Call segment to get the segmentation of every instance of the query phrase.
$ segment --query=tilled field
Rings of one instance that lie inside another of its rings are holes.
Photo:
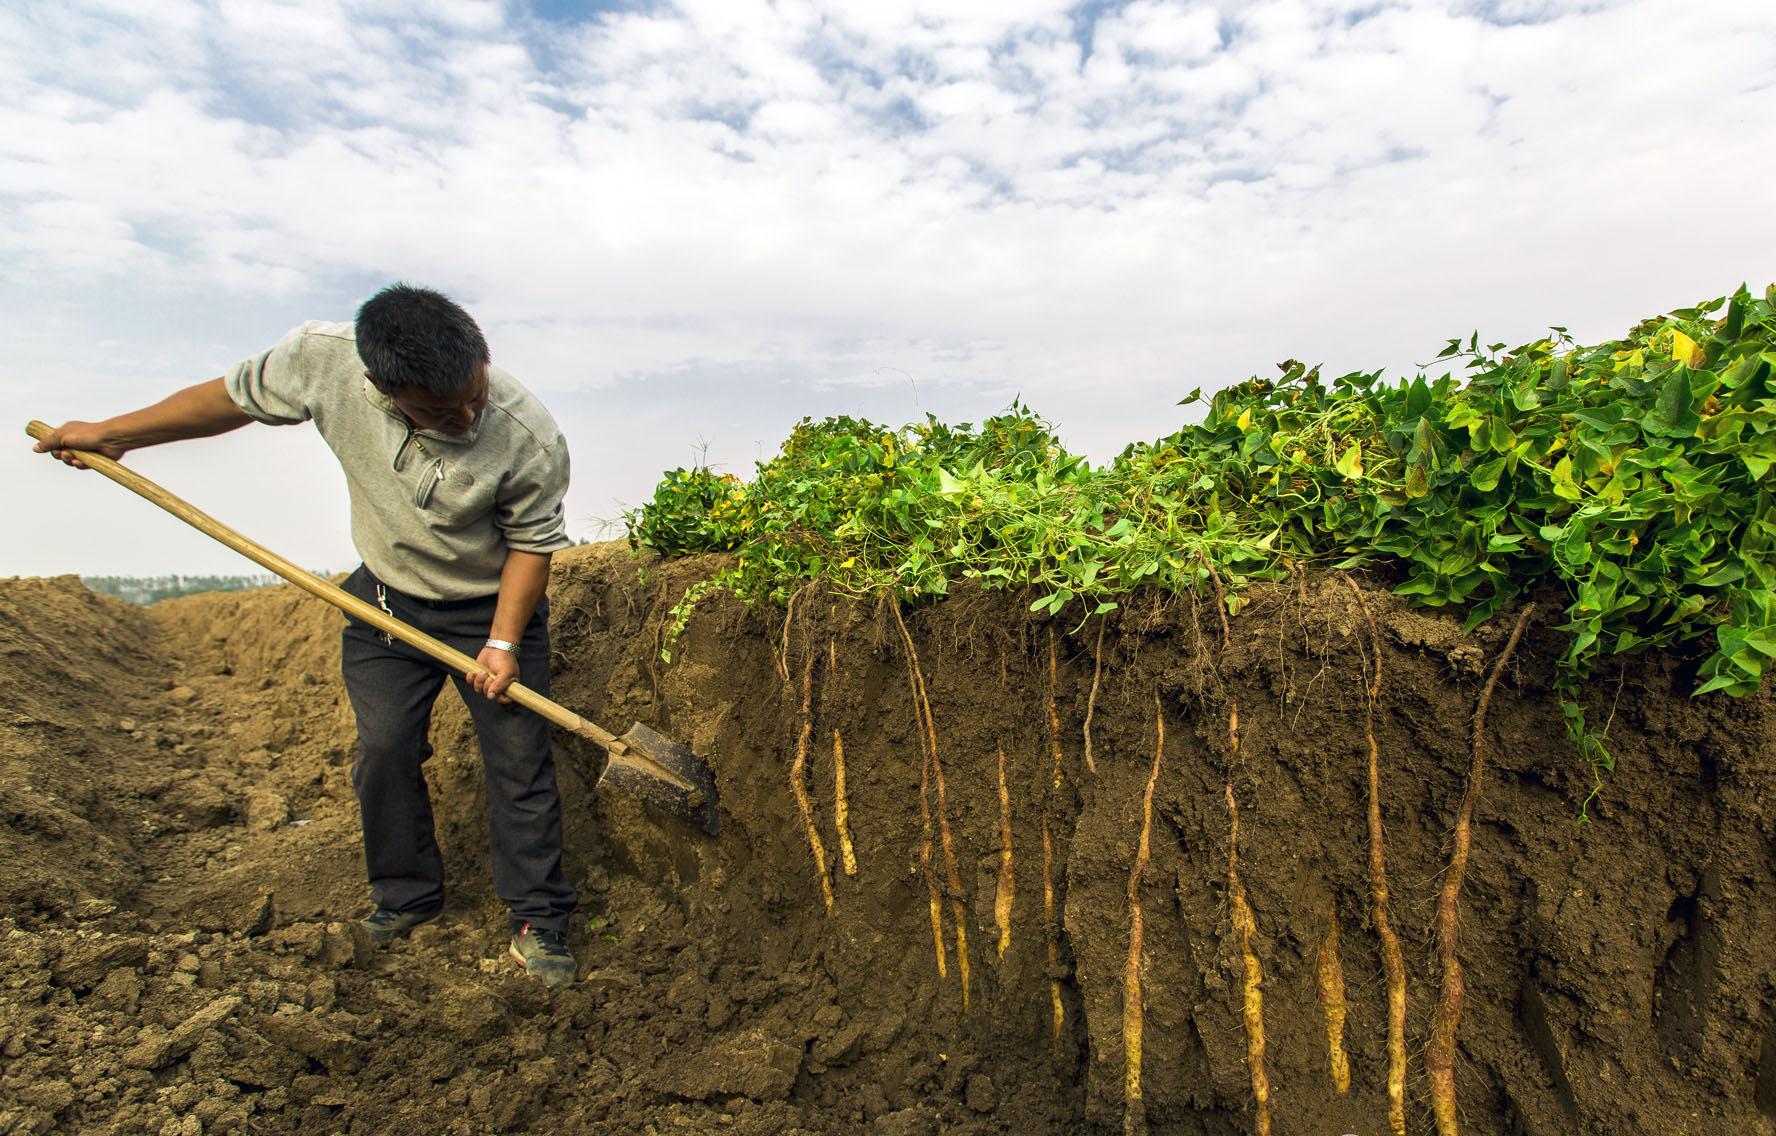
[[[692,746],[718,771],[724,831],[711,840],[586,786],[596,753],[561,742],[581,981],[553,994],[515,973],[487,875],[479,760],[461,705],[441,698],[429,770],[451,882],[446,918],[384,951],[352,933],[365,896],[349,774],[353,740],[337,672],[338,614],[291,588],[171,601],[143,611],[93,596],[72,579],[0,581],[0,795],[0,1132],[1072,1132],[1249,1133],[1257,1126],[1247,979],[1260,968],[1267,1115],[1279,1134],[1387,1131],[1387,995],[1370,889],[1366,726],[1375,647],[1354,592],[1334,575],[1254,591],[1223,646],[1211,606],[1134,601],[1099,630],[1035,619],[1018,597],[967,592],[897,623],[891,608],[805,593],[785,616],[712,600],[660,663],[667,610],[707,564],[642,562],[609,544],[560,555],[553,592],[557,699],[619,730],[639,719]],[[1467,996],[1454,1069],[1464,1130],[1476,1133],[1776,1133],[1776,729],[1769,697],[1690,700],[1693,663],[1644,657],[1594,684],[1621,765],[1577,824],[1591,779],[1566,742],[1548,685],[1556,633],[1532,623],[1490,700],[1488,761],[1459,911]],[[1431,1130],[1423,1056],[1439,978],[1433,916],[1471,760],[1470,718],[1511,625],[1507,615],[1464,639],[1457,620],[1407,610],[1382,587],[1364,586],[1384,663],[1373,715],[1393,915],[1406,973],[1407,1130]],[[1350,1088],[1335,1087],[1321,976],[1339,962]],[[1238,809],[1239,904],[1231,902],[1229,787]],[[1130,1029],[1140,1030],[1139,1108],[1128,1107]],[[1132,899],[1143,931],[1130,983]]]

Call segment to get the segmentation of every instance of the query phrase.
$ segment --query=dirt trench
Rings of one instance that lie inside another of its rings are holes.
[[[690,744],[717,769],[725,828],[710,840],[585,784],[597,756],[571,739],[559,742],[582,979],[553,996],[512,971],[488,877],[479,764],[465,712],[447,693],[435,718],[429,772],[450,879],[446,919],[378,952],[350,929],[365,896],[349,772],[353,737],[337,674],[337,614],[291,588],[167,601],[144,611],[93,596],[72,579],[0,581],[0,771],[9,820],[0,868],[0,1132],[494,1132],[970,1133],[1115,1131],[1142,1126],[1126,1109],[1125,1022],[1132,871],[1162,723],[1141,905],[1142,1114],[1152,1133],[1247,1134],[1257,1125],[1242,998],[1246,969],[1229,903],[1227,786],[1240,804],[1239,876],[1254,919],[1273,1132],[1385,1133],[1385,991],[1369,896],[1365,718],[1370,644],[1355,598],[1335,575],[1253,590],[1223,649],[1210,606],[1138,597],[1099,627],[1037,620],[1020,597],[968,591],[906,616],[905,638],[888,608],[807,592],[785,613],[710,600],[661,663],[667,609],[711,563],[645,561],[607,544],[560,555],[552,593],[557,699],[620,730],[636,719]],[[1467,998],[1455,1068],[1464,1131],[1512,1133],[1776,1133],[1776,825],[1772,824],[1776,737],[1770,698],[1692,700],[1693,661],[1651,656],[1597,676],[1588,711],[1609,728],[1620,766],[1577,824],[1591,781],[1567,743],[1549,686],[1560,633],[1538,620],[1502,675],[1488,721],[1489,760],[1460,907]],[[1508,620],[1463,637],[1456,618],[1406,608],[1380,584],[1362,589],[1380,624],[1384,674],[1375,716],[1393,913],[1407,971],[1407,1130],[1432,1131],[1422,1054],[1438,986],[1432,916],[1472,752],[1468,724]],[[1348,1015],[1349,1092],[1334,1088],[1316,975],[1335,900]],[[842,735],[852,876],[837,821],[833,731]],[[798,772],[827,870],[823,884],[792,775]]]

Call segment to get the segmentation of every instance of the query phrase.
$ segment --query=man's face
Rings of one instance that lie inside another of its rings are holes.
[[[407,388],[389,393],[389,398],[415,428],[454,434],[464,433],[473,425],[488,401],[488,381],[486,368],[482,368],[469,388],[455,395],[440,395],[417,388]]]

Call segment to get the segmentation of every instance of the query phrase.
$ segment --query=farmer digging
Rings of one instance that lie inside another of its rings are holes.
[[[443,908],[443,867],[421,765],[432,753],[427,734],[432,706],[446,678],[452,679],[475,721],[487,782],[493,881],[510,914],[512,958],[549,987],[566,985],[576,974],[565,931],[578,897],[563,875],[561,811],[547,721],[514,705],[504,692],[515,681],[547,696],[550,653],[545,595],[552,553],[568,546],[561,503],[569,480],[568,448],[548,410],[510,375],[492,365],[483,333],[465,310],[437,291],[397,283],[364,302],[354,323],[309,322],[220,378],[186,388],[151,406],[96,423],[70,421],[42,437],[35,448],[78,466],[74,451],[93,451],[114,459],[143,446],[225,433],[256,421],[280,426],[312,420],[344,469],[350,492],[353,541],[363,562],[342,585],[346,591],[476,659],[486,673],[455,674],[415,648],[350,617],[342,637],[342,668],[360,739],[352,779],[360,805],[367,870],[375,910],[362,921],[375,941],[388,942],[437,917]]]

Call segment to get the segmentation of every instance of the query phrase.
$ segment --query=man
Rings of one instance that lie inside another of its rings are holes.
[[[571,544],[563,529],[562,499],[569,479],[567,446],[550,414],[512,376],[492,366],[484,336],[467,312],[439,292],[398,283],[364,302],[354,323],[305,323],[268,351],[234,366],[226,376],[179,391],[158,404],[96,423],[72,421],[46,435],[35,448],[78,466],[73,450],[95,451],[115,459],[142,446],[219,434],[256,421],[276,425],[313,421],[343,467],[350,491],[353,541],[363,563],[344,583],[345,590],[476,658],[487,674],[453,675],[422,653],[351,618],[342,637],[342,669],[360,737],[352,778],[360,806],[367,869],[375,911],[362,921],[374,940],[386,943],[439,916],[443,903],[443,871],[422,764],[433,752],[426,740],[432,705],[446,677],[455,682],[475,721],[487,782],[494,884],[510,912],[513,959],[550,987],[572,982],[576,968],[565,934],[577,896],[562,874],[560,805],[546,721],[512,703],[503,692],[517,680],[546,696],[549,674],[546,586],[552,552]]]

